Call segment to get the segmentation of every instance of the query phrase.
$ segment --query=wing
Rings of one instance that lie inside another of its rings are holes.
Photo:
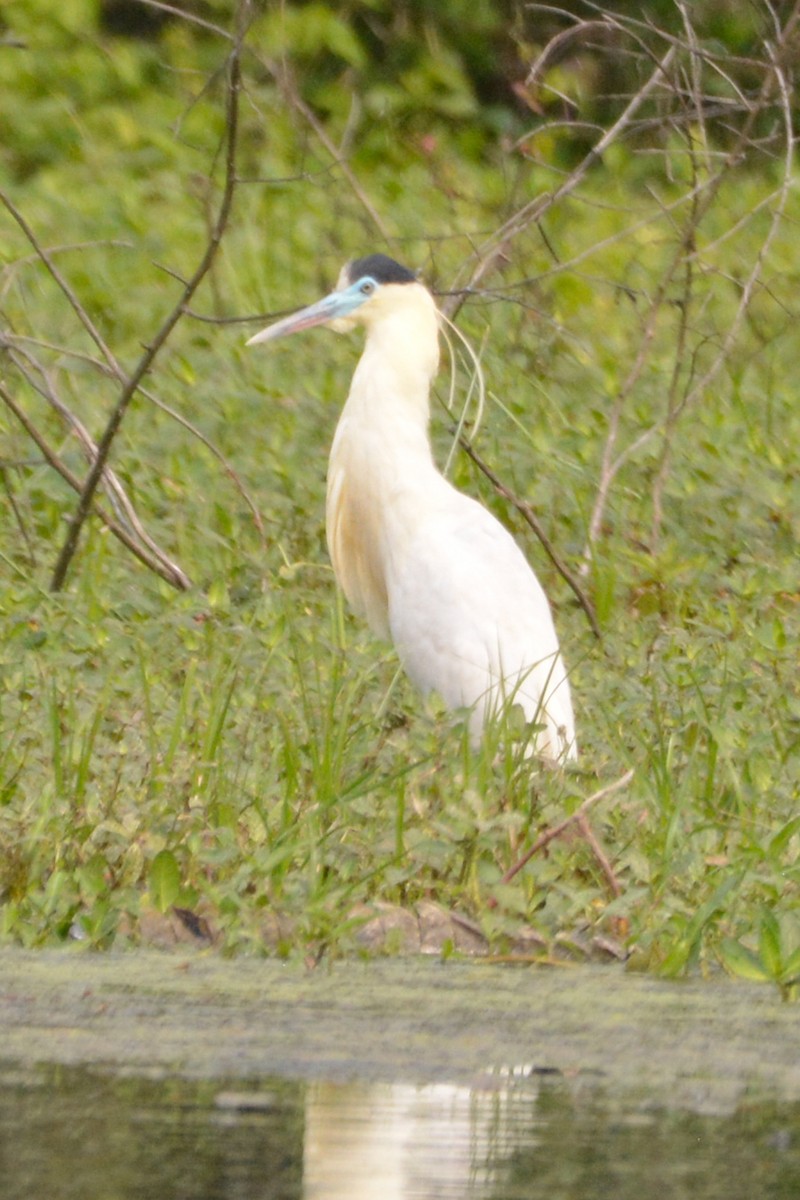
[[[423,692],[437,691],[449,707],[473,707],[472,730],[476,737],[485,719],[510,700],[521,704],[528,719],[544,725],[536,749],[551,757],[574,756],[575,735],[570,693],[549,606],[539,582],[513,538],[482,505],[451,489],[445,504],[421,520],[400,562],[389,572],[389,620],[393,639],[408,675]]]

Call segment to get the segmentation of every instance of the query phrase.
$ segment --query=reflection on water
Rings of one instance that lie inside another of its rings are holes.
[[[281,1081],[196,1082],[99,1075],[63,1069],[24,1074],[0,1068],[0,1200],[152,1200],[449,1200],[600,1200],[686,1200],[796,1200],[800,1195],[800,1105],[741,1105],[734,1114],[716,1115],[653,1106],[646,1098],[608,1097],[592,1082],[547,1076],[490,1077],[472,1088],[448,1085],[292,1083]]]
[[[386,1200],[491,1196],[519,1142],[529,1147],[534,1144],[535,1116],[530,1092],[470,1088],[441,1084],[418,1087],[406,1084],[378,1085],[313,1083],[306,1090],[304,1152],[304,1197],[308,1200],[359,1200],[378,1196]],[[512,1104],[514,1095],[522,1104]]]

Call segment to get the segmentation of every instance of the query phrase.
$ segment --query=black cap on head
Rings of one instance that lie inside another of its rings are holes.
[[[355,260],[348,265],[347,273],[350,284],[365,276],[371,276],[376,282],[384,284],[416,282],[417,278],[416,274],[386,255],[379,253],[375,253]]]

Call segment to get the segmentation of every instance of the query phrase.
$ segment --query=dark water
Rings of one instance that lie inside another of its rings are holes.
[[[590,1079],[530,1075],[485,1077],[473,1088],[447,1085],[297,1083],[275,1080],[225,1083],[131,1077],[63,1068],[0,1070],[0,1200],[363,1200],[512,1200],[544,1197],[555,1200],[800,1200],[800,1105],[746,1105],[726,1114],[652,1105],[644,1095],[624,1101],[607,1095]]]

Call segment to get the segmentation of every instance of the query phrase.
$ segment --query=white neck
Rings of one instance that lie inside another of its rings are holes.
[[[393,288],[385,309],[376,305],[369,318],[365,348],[352,380],[350,392],[338,424],[330,456],[328,480],[327,529],[329,550],[337,577],[353,610],[366,616],[375,632],[387,634],[387,574],[392,568],[388,548],[396,561],[418,523],[424,496],[426,506],[438,486],[449,488],[433,463],[428,435],[430,383],[438,365],[438,319],[432,297],[420,284],[406,284]]]

